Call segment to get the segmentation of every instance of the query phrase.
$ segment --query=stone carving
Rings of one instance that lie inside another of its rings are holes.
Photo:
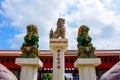
[[[50,34],[49,33],[50,38],[57,38],[62,37],[60,38],[65,38],[65,28],[64,23],[65,25],[65,19],[61,18],[59,18],[57,22],[57,28],[55,32],[51,29]]]
[[[94,53],[95,49],[92,44],[91,42],[92,38],[90,37],[88,33],[89,29],[86,25],[81,25],[78,31],[78,35],[77,40],[78,44],[77,45],[78,50],[77,53],[78,58],[86,58],[95,57]]]
[[[25,57],[32,58],[39,57],[39,53],[38,46],[39,48],[38,41],[39,41],[38,30],[36,26],[31,24],[32,25],[28,25],[27,28],[27,34],[24,38],[24,42],[21,48],[22,54],[20,57]]]
[[[113,67],[103,74],[99,80],[120,80],[120,61],[113,66]]]
[[[1,64],[0,65],[0,80],[18,80],[14,74],[4,66]]]

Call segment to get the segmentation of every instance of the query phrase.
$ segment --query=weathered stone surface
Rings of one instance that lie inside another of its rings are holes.
[[[120,80],[120,62],[118,62],[118,63],[114,65],[111,69],[104,73],[100,79],[101,80]]]
[[[65,32],[66,30],[64,25],[65,23],[65,19],[61,18],[59,18],[57,22],[57,28],[55,32],[51,29],[49,36],[51,38],[57,38],[62,37],[60,38],[65,38]]]
[[[1,64],[0,65],[0,80],[17,80],[16,76],[9,70],[4,66]]]

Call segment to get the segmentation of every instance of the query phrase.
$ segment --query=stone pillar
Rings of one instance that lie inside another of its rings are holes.
[[[101,65],[101,61],[100,58],[79,58],[75,61],[74,66],[75,67],[79,69],[79,80],[96,80],[96,75],[95,66],[99,65],[100,63]]]
[[[37,80],[38,68],[38,67],[42,67],[43,65],[43,64],[40,60],[39,58],[16,58],[16,64],[20,65],[21,67],[20,80]]]
[[[50,48],[53,53],[53,80],[65,80],[64,75],[65,71],[64,73],[64,65],[65,67],[64,58],[64,54],[67,49],[68,45],[68,40],[66,39],[50,39]]]

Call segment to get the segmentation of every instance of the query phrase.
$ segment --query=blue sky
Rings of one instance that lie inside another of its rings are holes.
[[[84,24],[88,26],[90,28],[90,32],[89,33],[92,38],[92,42],[94,46],[97,50],[120,49],[120,10],[119,3],[120,5],[120,0],[59,0],[61,1],[53,0],[46,0],[48,1],[42,0],[29,0],[29,2],[26,0],[0,0],[0,35],[1,33],[0,40],[0,50],[19,50],[23,42],[23,37],[25,36],[26,32],[26,26],[30,24],[33,24],[37,26],[39,31],[39,45],[41,50],[45,50],[48,49],[49,51],[49,32],[51,28],[56,29],[56,23],[58,18],[60,17],[65,18],[66,22],[65,24],[66,28],[66,37],[69,41],[69,45],[68,49],[73,50],[71,49],[76,50],[77,48],[77,44],[76,40],[77,36],[77,33],[79,26]]]

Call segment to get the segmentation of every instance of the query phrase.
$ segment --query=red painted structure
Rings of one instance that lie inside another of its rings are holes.
[[[120,50],[97,50],[96,49],[95,54],[98,58],[101,58],[102,64],[101,64],[96,67],[96,71],[98,75],[100,75],[106,71],[106,70],[110,69],[113,65],[119,61]],[[22,51],[16,50],[0,50],[0,63],[4,65],[9,69],[13,71],[20,71],[20,66],[16,65],[15,63],[15,59],[20,56],[21,52]],[[39,69],[40,70],[44,73],[47,72],[52,72],[52,67],[53,59],[52,55],[53,56],[51,51],[49,50],[40,50],[40,57],[38,57],[42,60],[43,64],[43,68]],[[76,54],[76,50],[69,50],[65,52],[65,72],[68,73],[76,73],[78,72],[77,69],[74,68],[74,63],[77,58]]]

